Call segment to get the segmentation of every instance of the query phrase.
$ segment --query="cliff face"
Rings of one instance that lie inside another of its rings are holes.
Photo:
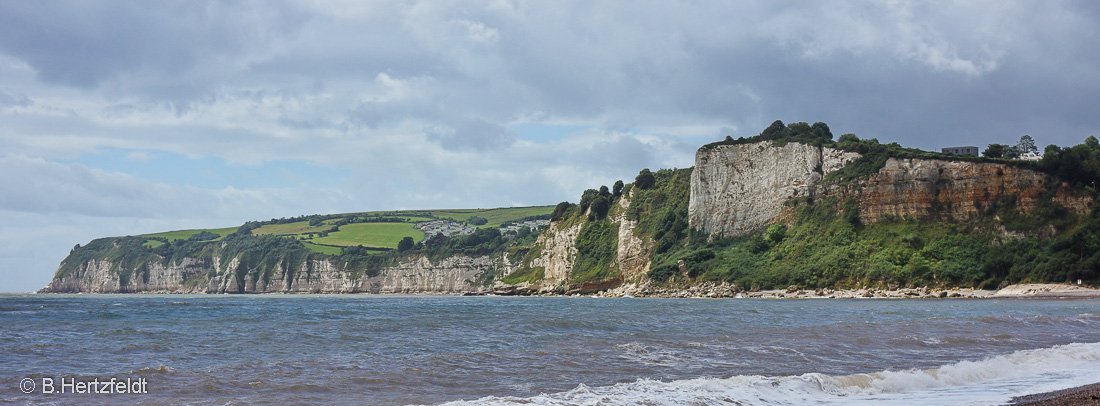
[[[506,274],[512,267],[505,257],[470,257],[459,255],[435,263],[424,257],[417,257],[382,270],[375,276],[358,275],[343,271],[338,264],[328,261],[310,261],[295,269],[289,270],[279,266],[272,271],[270,278],[265,278],[253,270],[240,270],[238,261],[232,260],[223,272],[218,258],[206,259],[186,258],[178,264],[163,265],[159,263],[147,263],[148,273],[136,271],[126,280],[121,280],[116,265],[108,261],[90,260],[68,275],[55,279],[40,292],[47,293],[117,293],[140,292],[185,293],[458,293],[481,290],[476,281],[489,275]]]
[[[544,277],[538,287],[542,290],[550,290],[560,285],[567,280],[568,275],[572,271],[577,251],[574,243],[582,228],[582,223],[571,226],[564,226],[562,222],[552,222],[548,229],[540,235],[535,245],[542,244],[541,255],[531,260],[530,266],[534,268],[540,267],[544,269]]]
[[[859,154],[796,143],[788,143],[781,147],[774,147],[770,141],[749,144],[733,145],[719,145],[709,149],[701,149],[696,153],[695,168],[692,173],[689,207],[689,226],[713,236],[737,236],[766,226],[779,217],[783,209],[783,202],[794,197],[813,196],[819,192],[818,187],[824,176],[843,167],[849,161],[859,158]]]
[[[1091,208],[1092,197],[1075,193],[1071,188],[1042,173],[1005,164],[921,159],[902,159],[890,158],[882,169],[868,177],[857,180],[845,188],[834,188],[831,192],[856,199],[860,204],[860,219],[867,224],[889,216],[922,218],[939,217],[944,220],[969,221],[1003,203],[1006,198],[1014,200],[1016,210],[1025,213],[1036,211],[1043,199],[1048,199],[1078,214],[1084,214]]]
[[[736,236],[759,230],[772,223],[783,222],[789,211],[783,203],[789,198],[806,196],[852,198],[859,202],[860,220],[867,224],[889,217],[965,221],[972,220],[1010,201],[1014,201],[1016,210],[1026,214],[1036,210],[1044,199],[1049,199],[1078,214],[1088,213],[1093,203],[1092,197],[1077,193],[1065,184],[1058,183],[1046,174],[1006,164],[928,159],[888,159],[885,166],[877,172],[856,180],[845,186],[821,181],[825,176],[857,158],[859,154],[793,143],[777,148],[767,141],[753,144],[723,145],[698,151],[692,176],[689,215],[690,226],[714,236]]]
[[[636,280],[649,271],[651,263],[650,256],[650,246],[641,238],[634,233],[638,222],[626,219],[626,211],[629,207],[631,199],[627,196],[623,196],[619,203],[623,211],[612,221],[619,223],[618,241],[615,265],[619,267],[623,280],[628,282]]]
[[[636,221],[626,220],[626,210],[630,205],[630,196],[619,197],[617,213],[609,218],[610,222],[618,226],[615,255],[611,266],[618,269],[621,278],[614,280],[605,280],[581,285],[573,283],[569,277],[574,268],[577,254],[576,242],[584,225],[584,222],[568,225],[563,221],[552,222],[549,228],[540,235],[536,243],[538,254],[525,267],[543,268],[544,278],[534,283],[510,287],[499,282],[495,289],[501,293],[534,292],[553,293],[582,292],[616,287],[625,282],[637,281],[650,270],[650,243],[635,234]]]
[[[109,261],[93,259],[81,265],[78,270],[60,278],[56,278],[39,292],[46,293],[125,293],[132,292],[165,291],[184,293],[202,293],[207,291],[208,284],[202,283],[206,281],[205,276],[210,269],[217,266],[217,259],[210,260],[204,259],[186,258],[179,264],[165,266],[159,263],[146,264],[148,272],[136,271],[124,279],[117,270],[117,265]]]

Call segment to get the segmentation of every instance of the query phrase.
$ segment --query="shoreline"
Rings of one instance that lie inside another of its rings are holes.
[[[984,290],[968,288],[907,288],[885,289],[874,288],[852,289],[799,289],[795,287],[772,290],[746,291],[730,284],[705,282],[700,284],[684,288],[660,287],[649,285],[626,284],[613,289],[588,294],[532,291],[526,292],[485,290],[472,292],[313,292],[212,293],[188,291],[170,291],[166,290],[135,292],[54,292],[4,293],[11,295],[27,294],[40,295],[78,295],[82,294],[137,295],[147,294],[158,295],[209,295],[213,296],[262,295],[363,295],[396,296],[414,295],[419,296],[538,296],[561,297],[642,298],[746,298],[769,299],[940,299],[944,298],[963,299],[1077,299],[1100,298],[1100,289],[1096,289],[1063,284],[1027,284],[1011,285],[1000,290]]]
[[[999,290],[984,290],[968,288],[908,288],[886,289],[867,288],[861,289],[800,289],[793,287],[779,290],[743,291],[735,286],[727,284],[704,283],[683,289],[630,285],[624,285],[617,288],[594,294],[600,297],[646,297],[669,298],[754,298],[777,299],[916,299],[960,298],[975,299],[1051,299],[1100,298],[1100,289],[1086,288],[1073,285],[1055,284],[1027,284],[1011,285]]]
[[[1043,393],[1020,396],[1014,398],[1005,406],[1100,406],[1100,383],[1096,383],[1078,387]]]

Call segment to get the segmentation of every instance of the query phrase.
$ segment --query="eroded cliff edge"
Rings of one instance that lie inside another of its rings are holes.
[[[1053,202],[1080,216],[1092,209],[1093,198],[1044,173],[1002,163],[958,161],[943,159],[915,159],[889,158],[881,169],[867,176],[857,178],[843,184],[827,177],[862,155],[832,148],[793,143],[775,147],[770,140],[751,144],[721,145],[697,151],[691,185],[689,212],[690,226],[711,236],[738,236],[761,231],[770,224],[787,223],[792,215],[791,199],[835,197],[857,201],[860,220],[867,225],[889,217],[928,220],[971,221],[996,209],[999,205],[1010,204],[1023,213],[1033,213],[1045,201]]]

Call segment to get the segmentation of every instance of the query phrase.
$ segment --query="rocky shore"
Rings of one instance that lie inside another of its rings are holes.
[[[734,285],[723,283],[702,283],[694,286],[682,288],[632,284],[626,284],[617,288],[597,293],[601,297],[627,297],[690,298],[767,298],[771,299],[854,298],[1041,298],[1100,298],[1100,290],[1076,286],[1053,284],[1034,284],[1012,285],[1000,290],[985,290],[965,288],[956,288],[942,289],[925,287],[921,288],[871,289],[801,289],[794,286],[779,290],[746,291]]]
[[[1012,406],[1100,406],[1100,383],[1046,393],[1023,396],[1015,398],[1008,404]]]

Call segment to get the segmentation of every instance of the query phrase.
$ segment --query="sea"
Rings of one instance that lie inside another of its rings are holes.
[[[698,299],[353,295],[0,295],[0,404],[286,405],[317,404],[368,405],[1002,405],[1014,397],[1100,382],[1100,300],[982,299]]]

